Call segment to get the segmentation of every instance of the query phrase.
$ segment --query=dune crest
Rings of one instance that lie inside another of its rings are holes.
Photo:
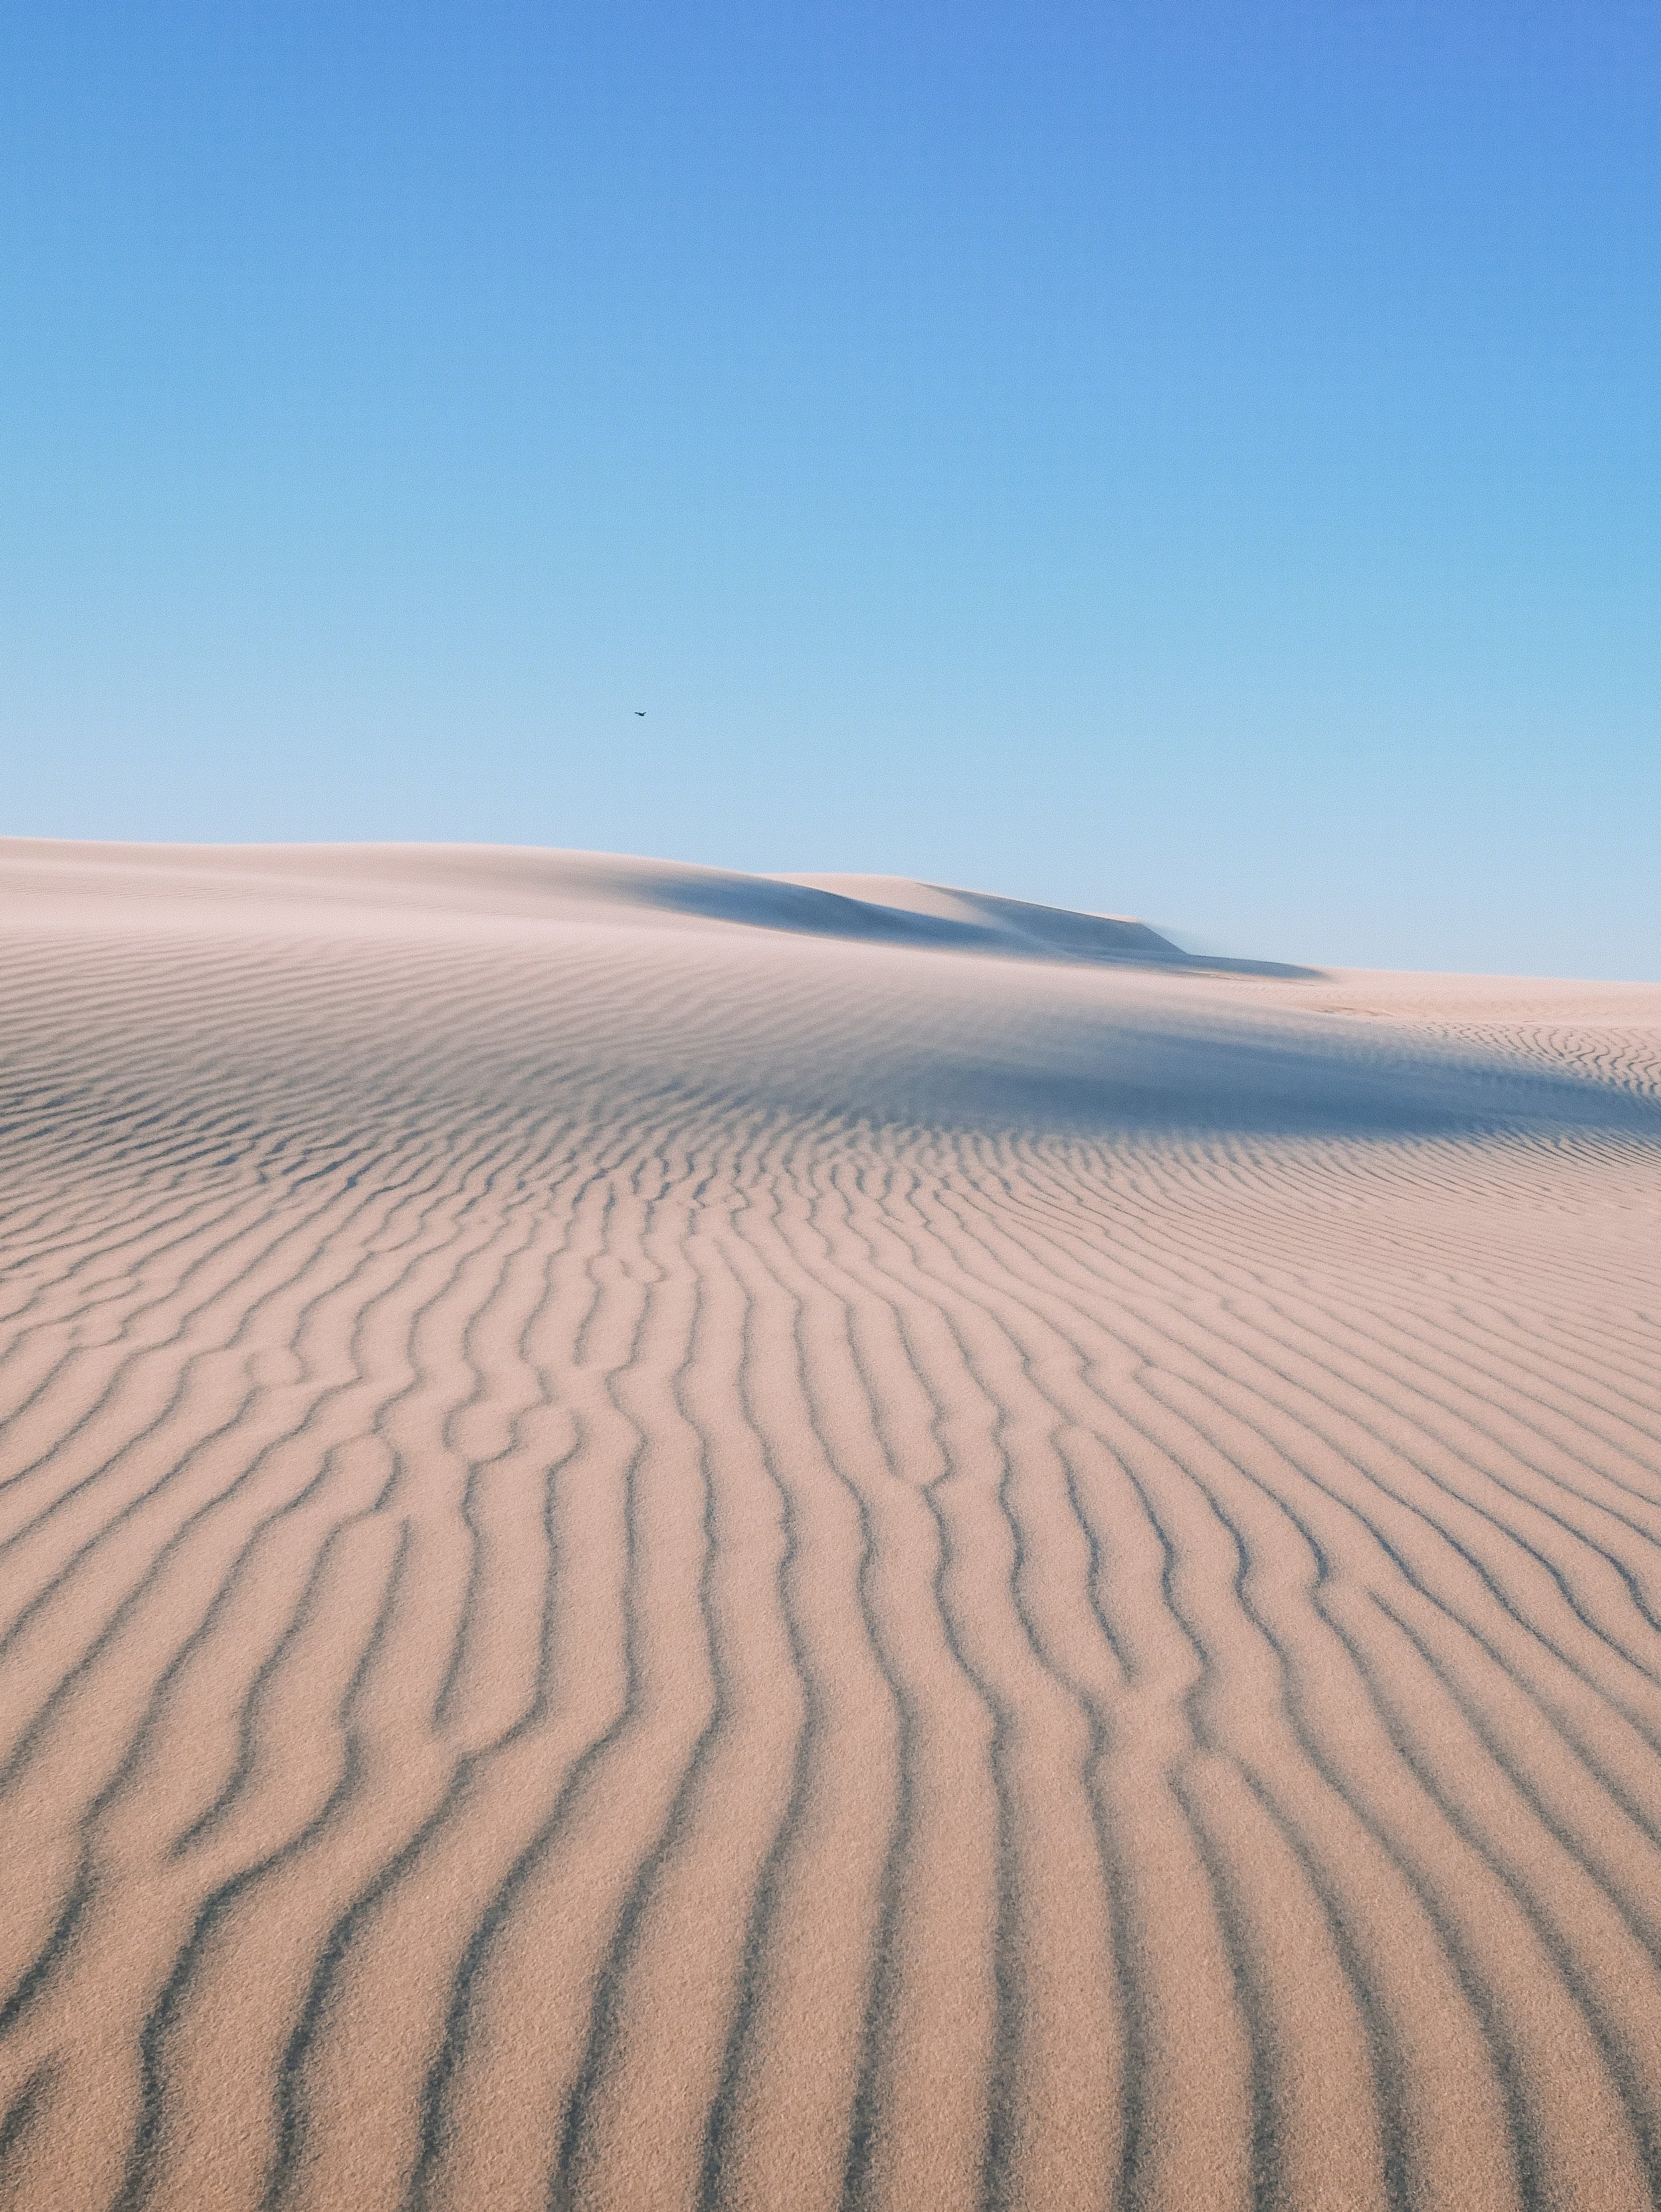
[[[211,2208],[1643,2208],[1661,2186],[1661,988],[1282,972],[1192,961],[1141,924],[886,878],[757,878],[652,861],[494,848],[96,847],[0,842],[0,2205],[177,2212]]]

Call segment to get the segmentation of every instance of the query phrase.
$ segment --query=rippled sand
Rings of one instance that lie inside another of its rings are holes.
[[[1641,2208],[1661,2180],[1661,988],[1216,973],[1086,933],[1047,960],[944,896],[815,888],[573,856],[417,848],[177,851],[0,845],[0,2203],[33,2208]]]

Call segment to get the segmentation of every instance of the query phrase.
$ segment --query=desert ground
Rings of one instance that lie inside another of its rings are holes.
[[[1147,928],[884,878],[767,878],[587,855],[465,848],[151,848],[8,842],[0,862],[0,2203],[33,2212],[721,2212],[1634,2209],[1661,2201],[1661,987],[1267,969],[1189,961]]]

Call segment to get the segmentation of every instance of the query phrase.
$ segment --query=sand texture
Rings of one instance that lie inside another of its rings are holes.
[[[878,878],[768,881],[655,863],[468,848],[169,849],[0,845],[0,2203],[35,2212],[734,2212],[1642,2208],[1661,2180],[1661,988],[1240,971],[1191,964],[1150,931]]]

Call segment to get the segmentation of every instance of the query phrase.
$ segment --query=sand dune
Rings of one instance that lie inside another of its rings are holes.
[[[82,2208],[1640,2208],[1661,2189],[1661,988],[1223,971],[1133,924],[883,879],[765,879],[592,856],[437,848],[171,849],[0,845],[0,2204]]]

